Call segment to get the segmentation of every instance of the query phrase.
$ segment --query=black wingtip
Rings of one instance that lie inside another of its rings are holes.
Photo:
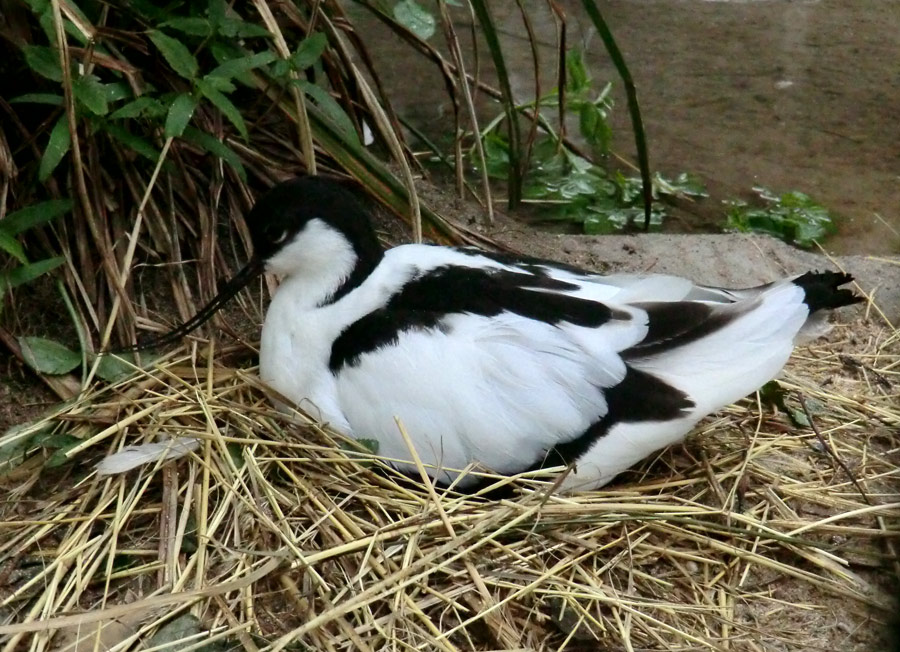
[[[826,271],[828,272],[807,272],[792,281],[805,291],[805,302],[808,306],[811,313],[823,309],[834,309],[862,302],[864,298],[841,286],[853,281],[853,277],[848,273]]]

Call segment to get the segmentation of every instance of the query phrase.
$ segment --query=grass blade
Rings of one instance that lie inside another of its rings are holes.
[[[186,79],[191,80],[196,77],[199,67],[197,60],[187,47],[180,41],[157,30],[151,30],[148,35],[151,40],[166,60],[173,70]]]
[[[652,185],[650,173],[649,160],[644,128],[637,97],[636,88],[629,70],[622,54],[610,30],[594,0],[582,0],[583,5],[597,30],[624,84],[634,133],[643,188],[644,212],[644,230],[649,230],[652,206]]]
[[[41,225],[71,211],[73,203],[69,198],[61,200],[49,200],[30,205],[7,215],[0,223],[0,230],[12,235],[17,235],[27,230]]]
[[[486,0],[472,0],[471,4],[478,18],[496,69],[506,115],[509,137],[509,157],[510,161],[508,183],[509,208],[515,208],[521,200],[523,178],[522,141],[518,120],[516,106],[512,92],[509,76],[494,20]]]
[[[50,176],[71,148],[71,136],[67,116],[63,115],[57,121],[51,131],[48,143],[44,151],[41,161],[39,169],[38,177],[41,182],[45,182]]]
[[[183,93],[175,98],[169,108],[165,126],[165,136],[168,138],[176,138],[181,136],[190,121],[198,102],[189,93]]]

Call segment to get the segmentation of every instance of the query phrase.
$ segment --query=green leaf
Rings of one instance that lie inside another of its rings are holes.
[[[71,211],[73,203],[69,198],[60,200],[49,200],[30,205],[9,214],[0,222],[0,230],[12,235],[16,235],[26,230],[39,226]]]
[[[40,25],[46,37],[46,43],[56,43],[56,36],[55,25],[52,8],[48,6],[41,14],[37,15],[39,25]]]
[[[224,17],[219,24],[219,33],[228,38],[243,38],[272,37],[271,33],[265,28],[259,25],[245,21],[239,18],[228,17]]]
[[[28,283],[47,272],[59,266],[65,262],[65,257],[54,257],[32,263],[18,266],[3,275],[0,275],[0,294],[11,288]]]
[[[237,45],[235,42],[226,40],[214,40],[209,45],[209,52],[219,64],[224,63],[230,60],[240,58],[246,55],[246,51]]]
[[[162,23],[160,27],[168,27],[182,32],[188,34],[204,37],[210,36],[213,32],[212,25],[209,19],[198,17],[182,17],[172,19]]]
[[[44,464],[44,468],[54,468],[72,461],[66,454],[71,450],[83,442],[79,439],[70,435],[59,435],[59,440],[58,445],[52,446],[57,448]],[[49,447],[45,442],[44,447]]]
[[[435,18],[425,9],[414,0],[402,0],[393,6],[393,15],[396,21],[408,29],[421,39],[426,40],[430,38],[435,33],[436,23]]]
[[[116,383],[132,375],[135,371],[135,363],[133,354],[107,354],[100,357],[97,365],[96,374],[99,378],[111,383]]]
[[[794,408],[788,408],[788,415],[795,426],[802,427],[810,427],[811,423],[806,415],[802,410]]]
[[[173,70],[186,79],[193,80],[196,76],[199,68],[197,60],[187,47],[180,41],[169,36],[157,30],[152,30],[147,34],[151,40],[161,53]]]
[[[240,469],[246,465],[246,461],[243,455],[244,447],[243,445],[236,443],[228,443],[226,446],[226,450],[231,461],[235,468]]]
[[[580,124],[580,129],[583,137],[593,146],[602,152],[608,152],[611,141],[612,132],[606,120],[605,114],[595,105],[591,103],[583,103],[579,112]]]
[[[130,0],[129,6],[134,9],[140,18],[148,19],[155,24],[171,18],[172,6],[168,3],[162,3],[157,0]]]
[[[341,106],[326,90],[319,86],[299,79],[297,83],[300,87],[316,104],[320,108],[327,118],[331,120],[342,133],[355,144],[360,145],[359,137],[354,126],[352,121]]]
[[[605,234],[618,232],[638,220],[642,220],[644,215],[643,208],[633,207],[623,207],[618,205],[606,206],[591,205],[586,208],[589,215],[583,222],[585,234]],[[650,224],[651,230],[658,230],[661,225],[664,213],[654,206],[651,216]]]
[[[133,96],[132,90],[128,84],[124,82],[114,82],[112,83],[103,84],[106,98],[108,102],[116,102]]]
[[[58,53],[53,49],[45,46],[29,45],[23,46],[23,53],[27,64],[30,69],[42,76],[53,81],[62,82],[63,75]]]
[[[177,96],[169,107],[165,125],[165,136],[168,138],[175,138],[181,136],[190,120],[198,103],[193,96],[187,93],[184,93]]]
[[[270,73],[273,77],[278,79],[283,78],[290,72],[292,63],[288,60],[280,59],[274,62],[270,70]]]
[[[580,52],[575,50],[571,50],[566,53],[565,63],[566,65],[566,88],[568,92],[578,96],[583,96],[586,92],[590,90],[591,80],[584,63],[583,58]]]
[[[190,512],[187,519],[181,546],[180,552],[186,554],[191,554],[197,551],[199,546],[197,521],[193,512]]]
[[[355,453],[372,454],[377,455],[379,450],[379,442],[374,439],[369,439],[363,438],[359,439],[351,438],[352,439],[340,440],[339,445],[340,449],[349,452]],[[372,461],[353,456],[357,461],[360,466],[367,468],[372,465]]]
[[[71,445],[80,441],[76,436],[63,433],[54,433],[52,428],[40,431],[30,438],[29,445],[53,450],[62,448],[71,447]]]
[[[356,440],[362,447],[366,449],[370,452],[377,455],[379,450],[379,441],[374,439],[362,438],[357,438]]]
[[[107,91],[103,84],[94,76],[85,76],[74,80],[72,88],[75,98],[89,110],[96,115],[102,116],[108,113]]]
[[[159,159],[160,153],[153,145],[146,140],[133,134],[120,126],[112,123],[108,123],[102,128],[116,139],[145,158],[154,162]]]
[[[230,60],[221,64],[210,72],[205,78],[207,81],[212,77],[222,77],[228,79],[244,74],[254,69],[270,63],[276,60],[277,56],[271,50],[262,52]]]
[[[27,447],[27,440],[21,439],[7,439],[8,431],[0,439],[0,476],[3,476],[19,466],[25,461],[25,454]]]
[[[485,165],[488,175],[494,178],[507,178],[510,163],[509,154],[509,146],[507,140],[495,132],[491,132],[483,139],[483,147],[485,158]]]
[[[50,0],[25,0],[32,12],[36,14],[40,14],[50,8]]]
[[[39,168],[38,178],[42,182],[46,181],[50,176],[68,152],[71,145],[71,138],[66,114],[62,115],[57,121],[51,132],[48,143],[44,151]]]
[[[234,104],[224,95],[204,80],[198,81],[198,88],[202,94],[214,104],[238,130],[246,141],[249,137],[246,125],[240,112]]]
[[[45,104],[57,106],[62,106],[64,101],[63,96],[57,94],[47,93],[29,93],[13,98],[8,101],[12,104],[19,103],[32,103]]]
[[[243,182],[247,181],[246,172],[238,155],[229,147],[223,142],[204,131],[188,126],[183,135],[185,140],[198,146],[223,160],[233,168]]]
[[[209,0],[208,5],[207,14],[215,30],[226,20],[226,16],[228,9],[228,4],[227,0]]]
[[[166,110],[163,104],[157,98],[146,96],[142,96],[124,105],[112,113],[109,117],[114,120],[141,117],[159,117],[166,114]]]
[[[27,263],[27,258],[20,242],[12,235],[0,227],[0,249],[12,256],[22,263]],[[2,222],[0,222],[0,226],[2,226]]]
[[[70,20],[66,18],[64,12],[63,17],[63,24],[65,32],[74,38],[82,45],[86,45],[88,41],[88,37]],[[77,5],[85,3],[67,2],[65,4],[67,10],[69,10],[84,24],[90,24],[91,20],[87,16]],[[52,16],[52,12],[48,12]]]
[[[637,177],[626,177],[620,172],[616,172],[615,177],[619,192],[619,197],[623,204],[633,205],[641,200],[643,191],[643,183],[641,178]]]
[[[231,42],[223,41],[215,41],[210,44],[209,51],[220,66],[234,60],[242,59],[248,56],[246,51],[235,45]],[[243,84],[255,89],[255,82],[251,75],[247,72],[239,72],[233,75],[232,81],[238,81]],[[207,79],[215,79],[215,76],[207,75]],[[276,58],[276,64],[279,59]]]
[[[55,43],[56,35],[52,8],[48,7],[45,11],[38,16],[38,21],[44,32],[47,37],[48,42]],[[63,17],[62,23],[65,33],[72,37],[82,45],[86,45],[87,41],[87,37],[69,20]],[[73,3],[68,3],[68,7],[73,8],[77,6]]]
[[[696,177],[686,172],[682,172],[673,179],[668,179],[658,172],[654,174],[653,181],[654,185],[662,195],[680,196],[684,196],[700,198],[708,197],[708,193],[703,183]]]
[[[68,373],[79,366],[83,360],[80,353],[71,350],[59,343],[45,338],[35,337],[20,337],[18,340],[26,363],[40,373],[51,375],[59,375]]]
[[[325,34],[320,32],[316,32],[303,39],[295,52],[291,55],[290,60],[295,69],[300,70],[304,70],[312,66],[319,60],[327,45],[327,38]]]
[[[40,425],[33,423],[26,423],[17,425],[10,428],[0,436],[0,475],[7,473],[18,466],[24,461],[27,451],[35,446],[34,440],[40,437],[47,437],[52,431],[53,425],[46,422]]]
[[[776,195],[766,188],[756,187],[754,189],[766,204],[765,206],[751,206],[742,201],[730,201],[725,203],[730,207],[726,217],[727,226],[738,231],[751,231],[767,233],[798,246],[807,247],[835,232],[836,228],[828,210],[814,202],[808,195],[795,191],[788,192],[780,196]]]
[[[219,92],[228,94],[234,91],[236,88],[235,84],[228,78],[215,76],[206,76],[202,81],[210,87]]]
[[[771,380],[763,385],[758,391],[760,396],[760,400],[764,405],[775,406],[787,412],[785,404],[786,390],[775,380]]]

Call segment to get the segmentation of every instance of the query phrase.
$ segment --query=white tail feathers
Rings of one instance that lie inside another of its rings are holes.
[[[794,339],[807,321],[809,311],[803,300],[803,290],[790,283],[783,283],[766,290],[745,307],[740,303],[721,306],[720,311],[740,311],[744,313],[725,326],[696,341],[649,359],[632,361],[635,368],[651,373],[687,394],[696,403],[695,416],[699,418],[749,394],[777,375],[789,357],[794,344]]]

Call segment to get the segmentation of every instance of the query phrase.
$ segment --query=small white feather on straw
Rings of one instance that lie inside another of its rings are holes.
[[[161,461],[167,461],[184,457],[197,449],[201,442],[198,438],[179,438],[161,443],[150,443],[125,447],[120,451],[104,458],[94,467],[99,475],[111,475],[124,473],[141,465]]]

